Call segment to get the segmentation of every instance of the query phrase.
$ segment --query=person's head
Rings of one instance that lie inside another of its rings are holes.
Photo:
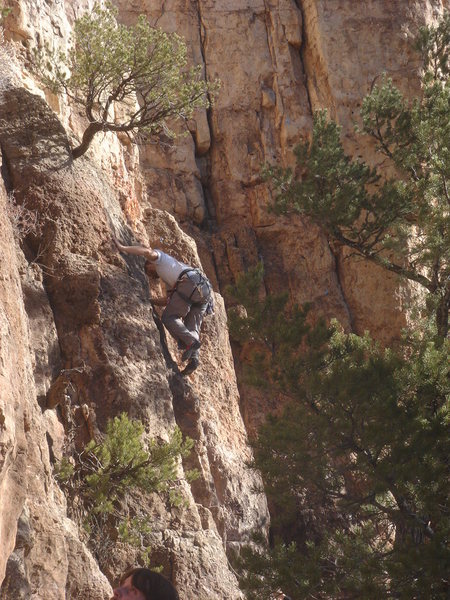
[[[179,596],[173,585],[162,575],[145,568],[133,568],[128,571],[121,577],[119,587],[114,589],[114,594],[111,600],[179,600]]]
[[[146,259],[144,267],[144,270],[146,274],[149,278],[158,278],[158,275],[156,271],[156,265],[151,261]]]

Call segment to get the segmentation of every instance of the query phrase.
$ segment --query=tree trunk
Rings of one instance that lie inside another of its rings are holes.
[[[81,144],[72,150],[72,157],[75,159],[83,155],[87,151],[94,136],[97,133],[103,129],[103,123],[93,122],[95,123],[90,123],[86,130],[84,131],[82,139]]]
[[[439,338],[443,339],[447,337],[448,333],[448,323],[450,299],[450,284],[447,284],[447,288],[437,307],[436,314],[436,321],[438,334]]]

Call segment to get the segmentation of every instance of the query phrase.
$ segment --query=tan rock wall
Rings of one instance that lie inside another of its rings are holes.
[[[258,477],[244,466],[251,457],[238,403],[239,398],[227,334],[225,309],[218,295],[216,314],[205,323],[202,366],[189,382],[182,379],[175,361],[176,349],[168,339],[150,302],[140,260],[118,257],[110,239],[113,232],[122,238],[131,235],[124,222],[120,193],[86,158],[72,163],[63,127],[41,98],[18,86],[5,90],[0,99],[0,142],[5,159],[5,173],[18,201],[39,215],[39,233],[28,239],[27,251],[30,259],[41,266],[46,295],[28,304],[29,316],[36,315],[36,326],[45,317],[47,294],[51,308],[51,319],[46,325],[46,345],[35,331],[32,345],[51,359],[56,334],[61,354],[41,384],[49,391],[47,397],[61,418],[47,423],[53,446],[61,452],[62,426],[80,445],[105,428],[107,419],[123,411],[144,421],[150,436],[167,439],[176,424],[195,440],[195,450],[189,464],[200,469],[201,477],[191,488],[186,484],[180,465],[181,490],[187,505],[170,511],[156,498],[143,498],[140,507],[152,516],[152,535],[155,560],[160,560],[169,576],[173,578],[185,598],[240,598],[237,582],[229,568],[225,551],[249,539],[249,532],[256,526],[266,527],[267,509],[264,498],[252,490],[260,484]],[[184,260],[199,264],[195,247],[168,213],[156,210],[148,212],[140,230],[166,241],[162,247]],[[56,570],[46,556],[49,541],[64,519],[60,513],[53,528],[41,514],[33,528],[45,541],[42,546],[34,536],[24,564],[24,583],[42,590],[46,584],[42,578],[32,582],[26,576],[29,565],[46,575]],[[55,598],[62,597],[71,563],[64,546],[55,548],[53,555],[64,567],[54,582]],[[130,557],[112,548],[107,573],[112,580],[129,564]],[[43,490],[33,488],[26,500],[43,506],[50,501]],[[91,594],[79,579],[70,583],[74,600]],[[5,598],[13,597],[14,590],[6,579]],[[29,402],[39,412],[34,390]],[[51,481],[51,469],[47,460],[45,475]],[[92,575],[85,569],[86,581]]]
[[[50,377],[51,366],[57,366],[56,332],[37,265],[27,264],[18,246],[10,223],[11,209],[5,188],[0,185],[0,247],[1,251],[0,300],[0,487],[1,508],[0,513],[0,596],[6,600],[10,598],[41,598],[44,589],[46,598],[60,600],[66,597],[66,590],[70,597],[105,598],[109,596],[110,586],[80,539],[76,528],[65,516],[65,499],[51,477],[50,452],[62,443],[63,431],[54,414],[43,413],[37,399],[43,400]],[[79,597],[71,593],[76,587]],[[76,572],[77,580],[75,586],[73,579]]]
[[[28,337],[25,312],[21,298],[20,282],[15,261],[15,246],[13,234],[7,213],[7,201],[6,190],[0,186],[0,208],[2,271],[0,281],[1,314],[0,319],[1,344],[0,349],[1,378],[0,393],[0,488],[2,503],[2,510],[0,516],[1,553],[0,558],[0,577],[4,576],[7,560],[14,547],[17,521],[22,509],[25,498],[25,490],[20,477],[26,468],[25,453],[27,445],[24,425],[26,405],[21,405],[22,398],[32,398],[33,388],[30,360],[27,347]]]

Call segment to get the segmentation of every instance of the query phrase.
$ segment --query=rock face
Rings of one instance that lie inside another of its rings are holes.
[[[71,430],[82,443],[104,430],[107,419],[124,411],[144,422],[150,435],[166,440],[176,424],[196,442],[193,455],[179,470],[185,505],[169,511],[158,498],[141,499],[152,520],[152,544],[155,559],[176,584],[183,600],[240,599],[236,578],[228,565],[227,552],[246,542],[252,529],[266,529],[268,516],[264,496],[254,493],[260,478],[244,466],[251,458],[246,436],[273,406],[241,387],[240,396],[227,331],[223,294],[239,273],[263,259],[267,291],[288,289],[294,301],[312,303],[315,313],[338,318],[348,330],[369,330],[384,343],[396,335],[405,321],[404,307],[410,292],[395,279],[332,248],[320,231],[301,219],[277,219],[266,210],[271,195],[260,175],[261,162],[292,164],[294,145],[310,134],[313,109],[326,107],[343,126],[347,148],[373,158],[373,147],[358,147],[351,133],[358,106],[376,76],[386,69],[407,92],[417,86],[417,66],[409,44],[419,24],[436,18],[449,4],[448,0],[378,1],[359,3],[348,0],[223,0],[129,2],[117,0],[120,21],[130,23],[143,11],[153,24],[185,36],[194,62],[203,64],[206,77],[223,81],[216,105],[207,113],[201,110],[188,125],[190,134],[171,144],[151,144],[138,148],[110,135],[97,137],[85,158],[71,160],[70,141],[81,133],[84,119],[67,102],[40,91],[20,59],[16,62],[0,48],[0,146],[1,150],[0,215],[0,560],[0,598],[101,599],[109,596],[111,582],[134,558],[115,554],[104,577],[73,522],[67,517],[65,499],[52,474],[52,465],[62,454]],[[140,260],[117,255],[111,244],[111,233],[129,241],[138,239],[172,253],[183,261],[202,266],[216,288],[216,314],[204,322],[201,366],[188,381],[179,375],[174,342],[165,335],[157,310],[151,304]],[[91,6],[85,1],[45,3],[19,0],[5,21],[5,36],[28,51],[41,40],[66,45],[74,18]],[[17,223],[14,202],[36,217],[34,228],[25,234]],[[194,466],[200,471],[200,479],[189,485],[184,479],[184,469]]]
[[[41,268],[59,342],[61,368],[59,378],[64,377],[69,385],[50,387],[52,406],[68,401],[79,437],[88,439],[96,425],[104,429],[107,418],[124,411],[143,420],[153,436],[166,437],[176,424],[196,441],[195,461],[202,477],[191,489],[185,488],[188,506],[178,517],[180,525],[174,532],[166,514],[156,515],[153,527],[155,542],[174,554],[171,560],[178,581],[195,590],[195,597],[220,597],[239,596],[235,580],[226,567],[224,548],[245,539],[249,528],[256,525],[266,512],[264,498],[251,492],[259,481],[243,464],[251,458],[246,447],[246,436],[238,406],[238,396],[229,344],[227,339],[224,307],[219,298],[216,316],[205,326],[204,367],[191,384],[183,381],[172,359],[150,303],[143,276],[135,261],[128,264],[111,249],[111,227],[123,238],[118,195],[95,171],[87,160],[71,161],[64,129],[42,99],[21,88],[13,88],[2,93],[0,136],[8,179],[16,200],[39,215],[39,232],[29,250]],[[151,219],[152,227],[178,236],[169,251],[195,259],[195,250],[170,217],[161,213]],[[202,575],[194,585],[190,566],[192,562],[201,565]],[[29,430],[34,432],[35,420],[30,417]],[[35,494],[42,502],[46,494]],[[28,556],[23,562],[26,571]]]
[[[51,379],[51,368],[58,368],[59,358],[55,325],[37,265],[28,264],[16,243],[10,221],[11,207],[5,188],[1,185],[0,192],[1,254],[2,258],[0,282],[1,329],[0,448],[0,492],[1,502],[0,521],[1,551],[0,558],[1,598],[40,598],[44,589],[46,597],[54,599],[63,598],[65,593],[70,597],[109,598],[110,585],[79,538],[75,525],[66,516],[65,498],[52,478],[50,458],[52,445],[60,444],[65,432],[53,411],[42,412],[40,404]],[[89,574],[83,582],[77,573]]]

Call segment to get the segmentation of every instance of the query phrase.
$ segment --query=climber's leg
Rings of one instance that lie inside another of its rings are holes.
[[[185,300],[175,291],[172,295],[162,315],[162,322],[169,332],[177,341],[181,342],[188,348],[193,342],[198,341],[198,335],[195,330],[191,331],[188,329],[183,321],[190,311],[190,304]]]

